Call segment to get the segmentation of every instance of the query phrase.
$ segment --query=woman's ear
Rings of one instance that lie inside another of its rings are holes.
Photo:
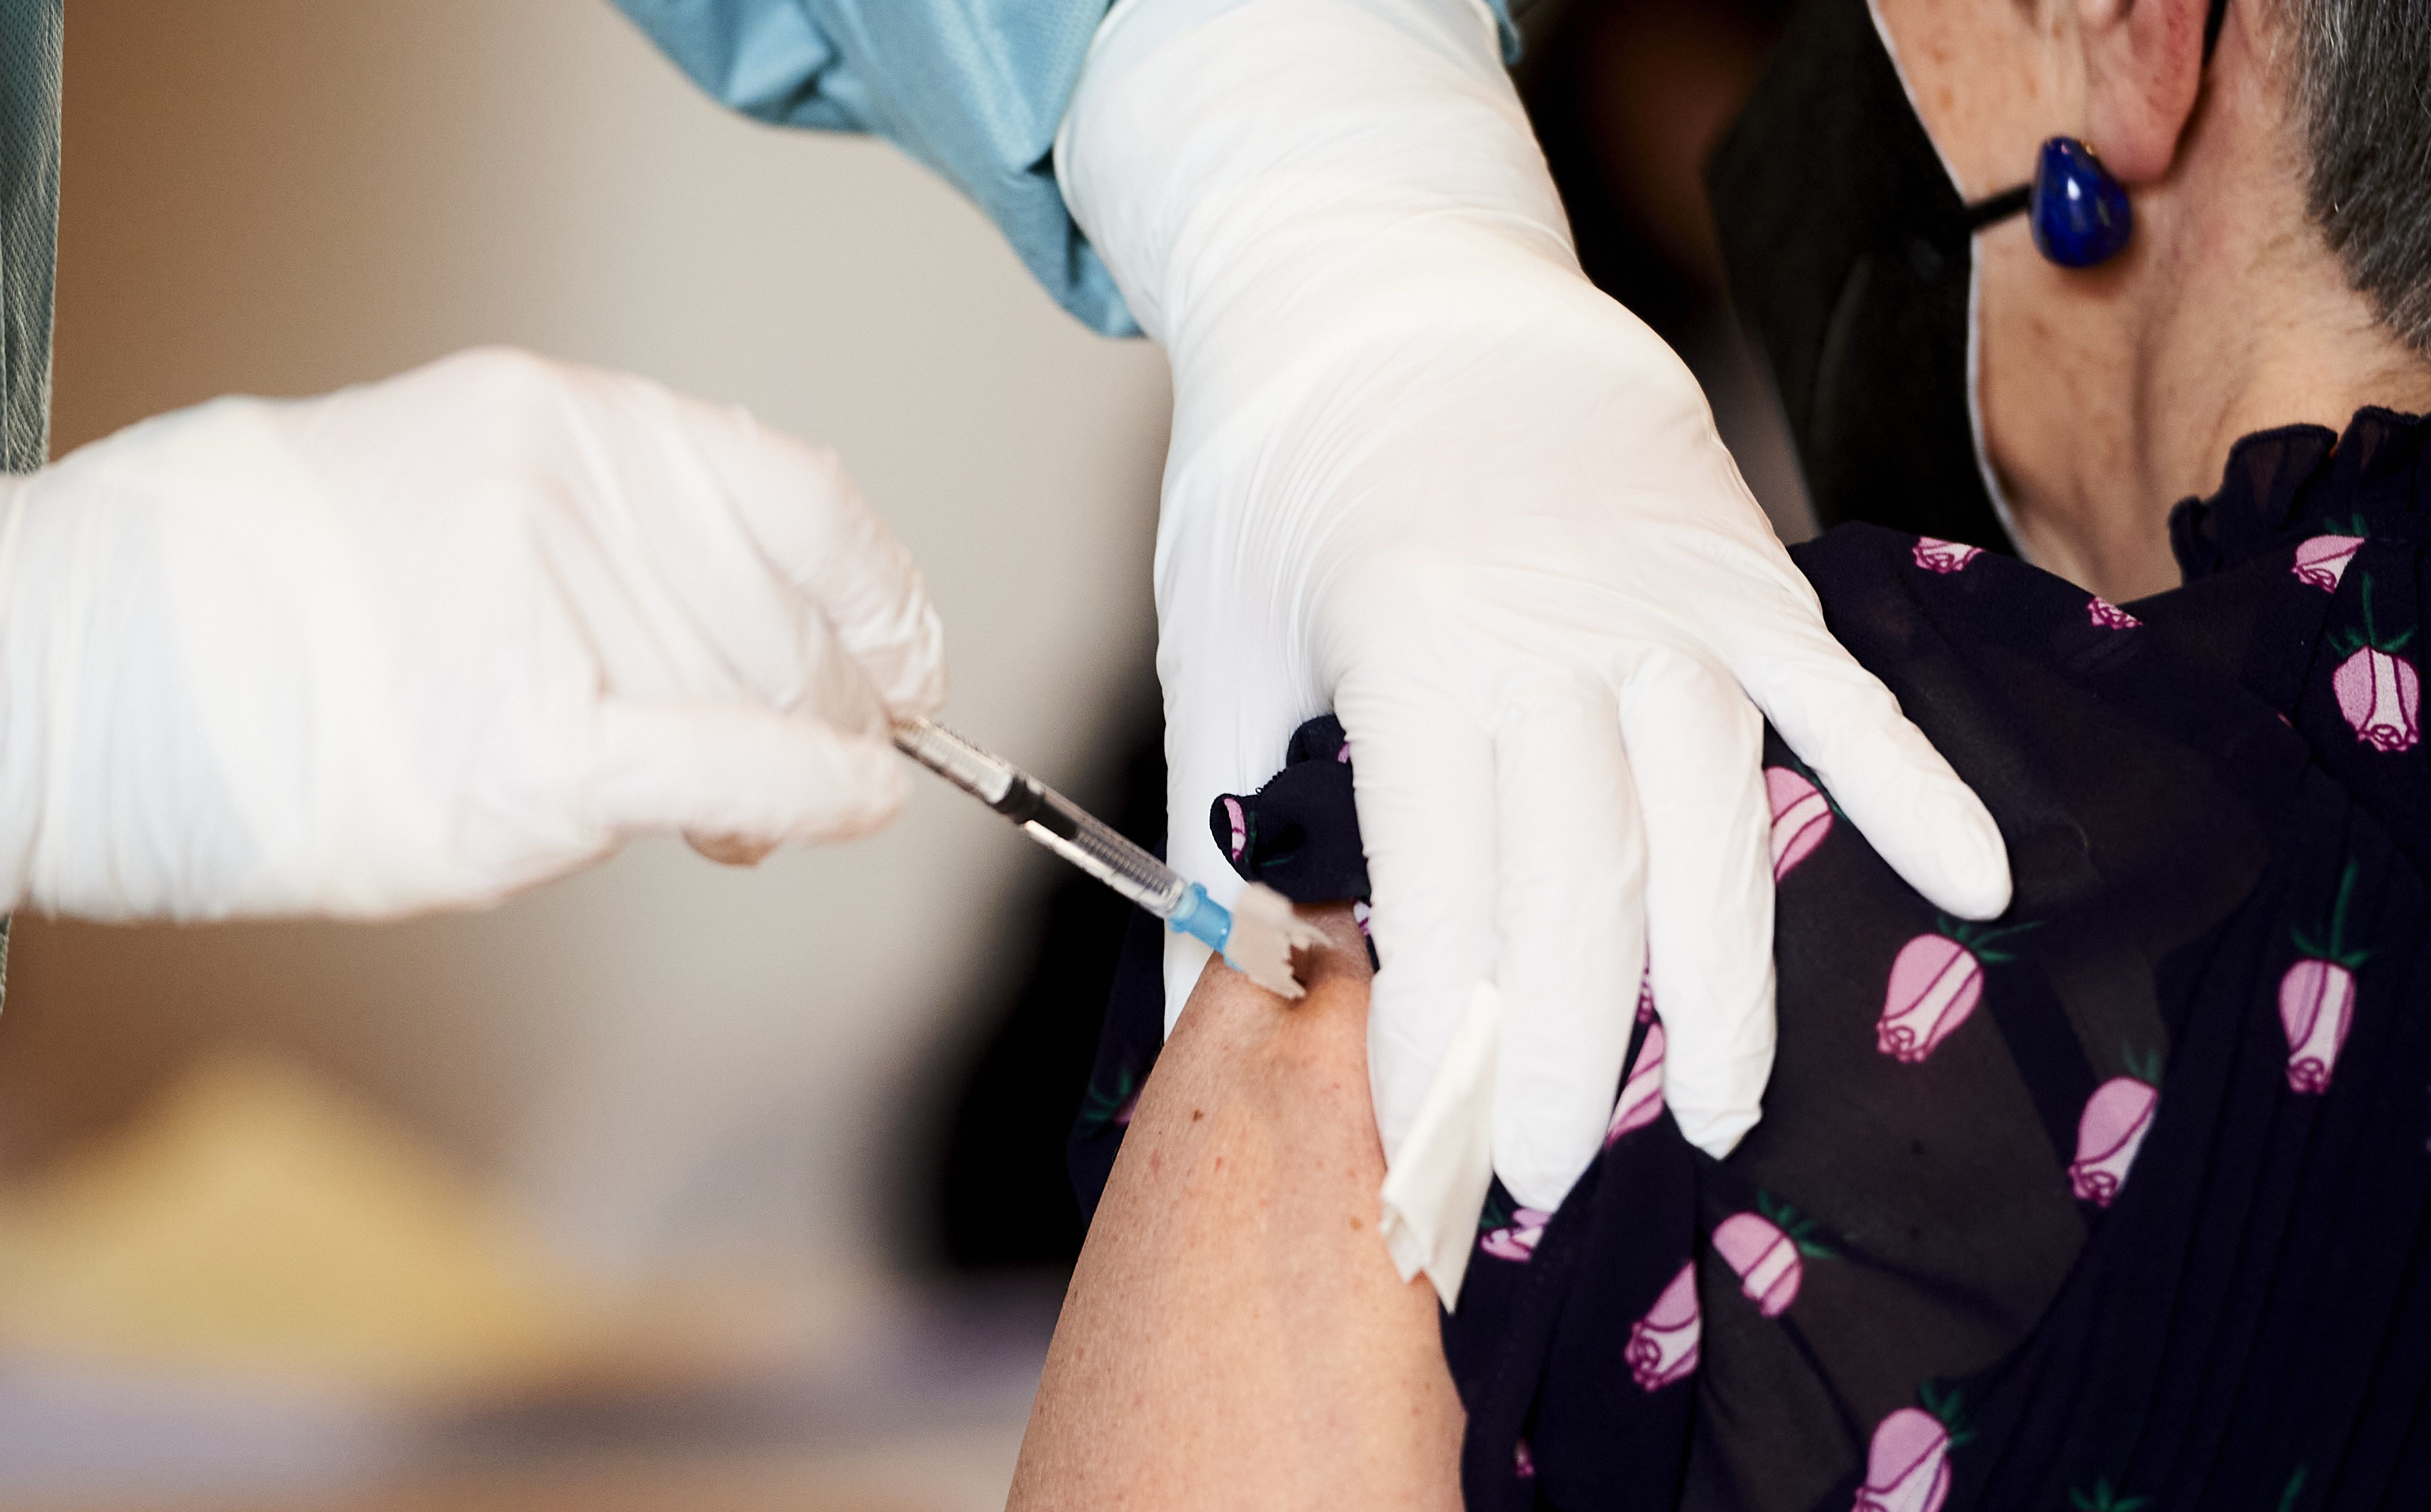
[[[2155,181],[2168,174],[2201,90],[2206,0],[2078,0],[2079,33],[2085,56],[2087,89],[2087,140],[2118,180],[2130,185]]]

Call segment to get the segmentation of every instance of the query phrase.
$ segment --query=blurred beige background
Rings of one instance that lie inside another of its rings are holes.
[[[702,99],[602,0],[77,1],[68,40],[55,449],[221,392],[310,394],[491,341],[645,374],[835,446],[923,565],[948,629],[955,721],[1054,777],[1083,766],[1112,683],[1152,634],[1146,569],[1167,394],[1156,351],[1092,337],[1050,305],[977,211],[885,144],[756,127]],[[873,842],[729,872],[672,844],[639,847],[601,871],[489,914],[388,928],[102,929],[21,922],[0,1045],[0,1137],[20,1155],[78,1120],[108,1116],[199,1037],[247,1031],[304,1044],[481,1166],[509,1172],[556,1239],[602,1267],[639,1268],[694,1243],[779,1247],[845,1268],[871,1267],[880,1101],[975,971],[986,970],[995,899],[1028,854],[1002,824],[930,784],[906,822]]]
[[[645,374],[835,446],[924,566],[947,627],[955,723],[1061,782],[1087,775],[1119,680],[1148,654],[1148,555],[1167,397],[1163,359],[1146,344],[1098,340],[1055,310],[977,211],[885,144],[757,127],[701,98],[604,0],[76,0],[68,18],[54,451],[223,391],[301,395],[386,374],[467,344],[498,342]],[[1000,821],[930,783],[904,822],[872,842],[729,872],[671,843],[639,846],[601,870],[489,913],[369,929],[310,925],[128,930],[18,920],[0,1029],[0,1173],[23,1173],[126,1117],[201,1049],[232,1042],[297,1055],[472,1177],[495,1182],[545,1247],[605,1288],[729,1271],[780,1274],[848,1308],[889,1291],[890,1125],[912,1067],[962,1027],[949,1020],[1013,929],[1001,902],[1043,865]]]

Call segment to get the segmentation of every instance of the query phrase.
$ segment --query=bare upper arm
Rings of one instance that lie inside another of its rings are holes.
[[[1309,997],[1289,1004],[1211,962],[1146,1085],[1072,1281],[1022,1450],[1012,1506],[1457,1508],[1461,1410],[1442,1357],[1432,1289],[1399,1280],[1375,1228],[1383,1168],[1366,1076],[1366,952],[1345,907],[1307,911],[1334,935],[1335,948],[1305,962]]]

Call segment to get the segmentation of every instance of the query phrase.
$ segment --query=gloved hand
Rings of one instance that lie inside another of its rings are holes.
[[[1065,198],[1174,369],[1176,405],[1156,562],[1175,864],[1211,887],[1234,884],[1202,822],[1213,796],[1264,781],[1299,720],[1331,707],[1349,731],[1373,893],[1372,1082],[1387,1157],[1396,1157],[1483,981],[1502,1000],[1491,1117],[1492,1165],[1522,1205],[1554,1208],[1602,1142],[1647,958],[1668,1033],[1666,1097],[1686,1136],[1718,1155],[1755,1123],[1773,1052],[1769,813],[1760,773],[1761,709],[1886,858],[1939,907],[1972,919],[2002,913],[2010,892],[2003,843],[1985,809],[1823,625],[1818,604],[1740,479],[1689,372],[1653,334],[1581,276],[1559,201],[1475,0],[1132,0],[1103,25],[1058,143]],[[1168,1005],[1179,1005],[1201,958],[1183,946],[1169,955]]]
[[[859,498],[833,457],[640,380],[491,349],[461,354],[392,379],[299,402],[227,397],[132,427],[28,477],[0,481],[0,900],[101,919],[318,914],[368,917],[480,903],[595,862],[646,831],[681,831],[727,856],[860,834],[884,824],[904,801],[906,775],[888,744],[887,713],[933,713],[944,694],[939,626],[908,555]]]

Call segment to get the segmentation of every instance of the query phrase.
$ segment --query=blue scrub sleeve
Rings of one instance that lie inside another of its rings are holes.
[[[0,472],[25,472],[41,468],[46,456],[54,258],[59,184],[59,92],[62,10],[60,0],[0,0]]]
[[[0,0],[0,473],[37,471],[45,462],[59,176],[59,71],[63,0]],[[0,913],[0,979],[5,979],[8,918]]]
[[[773,125],[881,135],[947,178],[998,223],[1030,270],[1065,309],[1098,331],[1115,336],[1139,332],[1113,280],[1065,207],[1051,161],[1052,141],[1109,0],[614,0],[620,8],[704,91],[736,111]],[[1507,55],[1517,54],[1508,0],[1487,0],[1501,23]]]

